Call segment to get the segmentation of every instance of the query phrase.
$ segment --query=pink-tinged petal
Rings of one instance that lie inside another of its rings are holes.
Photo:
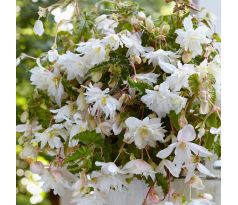
[[[198,162],[197,168],[199,171],[200,172],[206,175],[213,177],[215,177],[215,175],[210,172],[211,171],[207,169],[203,164],[199,163]]]
[[[163,159],[169,156],[173,150],[176,146],[177,143],[174,143],[168,146],[168,147],[163,150],[162,150],[159,152],[158,152],[156,156]]]
[[[178,136],[177,137],[178,141],[193,141],[196,137],[196,133],[192,125],[191,124],[187,124],[189,125],[185,125],[178,133]]]
[[[201,146],[194,143],[188,143],[189,147],[195,154],[200,156],[201,157],[208,157],[214,155],[210,152],[205,148]]]

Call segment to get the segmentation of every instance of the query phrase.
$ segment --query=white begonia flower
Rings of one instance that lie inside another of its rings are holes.
[[[157,83],[157,79],[159,76],[159,74],[151,73],[140,73],[142,74],[137,74],[133,77],[138,80],[149,84],[152,85]]]
[[[123,44],[120,38],[117,34],[112,34],[108,35],[102,39],[102,43],[106,46],[108,45],[109,46],[112,51],[113,49],[113,51],[118,49],[120,46],[123,47]]]
[[[151,47],[143,47],[141,44],[141,34],[139,33],[133,33],[133,34],[128,31],[127,30],[125,34],[121,34],[121,39],[125,46],[126,48],[127,46],[128,50],[126,54],[127,58],[129,55],[130,57],[143,55],[145,52],[149,52],[153,50],[153,48]]]
[[[108,15],[103,14],[103,15],[100,16],[95,19],[95,22],[97,30],[103,34],[108,35],[116,33],[114,29],[118,26],[118,22],[117,21],[113,19]]]
[[[206,44],[210,43],[211,40],[206,37],[208,33],[209,30],[208,27],[204,26],[198,26],[198,28],[194,29],[193,27],[192,18],[190,15],[183,20],[184,29],[178,29],[174,32],[178,35],[176,39],[176,43],[180,44],[180,45],[185,51],[189,51],[193,53],[192,54],[193,58],[197,56],[202,54],[202,48],[201,44]]]
[[[62,70],[66,72],[67,74],[67,80],[72,80],[76,78],[80,83],[88,71],[88,68],[85,67],[82,57],[81,57],[77,54],[75,54],[69,51],[67,51],[66,54],[59,56],[57,63],[58,64],[62,66]]]
[[[208,157],[212,156],[212,153],[210,152],[205,148],[201,146],[191,142],[192,141],[196,138],[196,133],[192,125],[188,124],[183,127],[178,133],[177,138],[177,142],[175,142],[171,144],[166,148],[165,149],[160,151],[156,156],[163,159],[168,157],[175,148],[175,155],[174,162],[179,169],[180,171],[184,163],[189,163],[190,158],[191,160],[192,155],[191,151],[196,155],[200,156],[201,157]]]
[[[40,175],[41,178],[40,181],[43,181],[43,187],[42,185],[43,190],[48,191],[50,190],[48,189],[53,189],[53,193],[56,195],[62,196],[64,193],[66,189],[71,190],[72,190],[72,185],[76,182],[77,178],[74,175],[67,171],[68,170],[64,167],[61,168],[52,166],[50,168],[46,169],[43,170]]]
[[[166,177],[167,175],[167,171],[166,173],[165,166],[173,176],[178,178],[179,176],[179,171],[180,171],[173,162],[169,161],[170,160],[163,159],[160,163],[156,169],[156,172],[158,172],[162,174]]]
[[[161,125],[161,119],[159,118],[155,118],[149,119],[151,118],[147,117],[142,120],[140,120],[134,117],[129,117],[125,122],[126,125],[128,129],[125,134],[124,137],[124,142],[129,143],[129,144],[133,142],[134,142],[138,149],[143,149],[148,145],[152,147],[155,147],[156,143],[156,141],[163,141],[165,131]]]
[[[210,129],[210,133],[214,135],[215,135],[214,141],[216,142],[219,136],[220,134],[221,136],[221,127],[217,128],[211,127]]]
[[[101,162],[96,161],[95,164],[96,166],[100,166],[101,167],[101,171],[104,175],[105,174],[115,175],[119,173],[121,174],[124,174],[124,172],[119,168],[114,164],[116,163],[110,162],[107,163]]]
[[[80,58],[82,58],[82,63],[87,67],[85,68],[89,69],[93,67],[97,64],[99,64],[107,60],[108,60],[108,53],[106,50],[105,46],[100,39],[91,39],[86,42],[81,42],[78,44],[78,48],[75,50],[78,52],[82,55],[84,55]]]
[[[49,50],[48,53],[48,60],[51,62],[53,62],[57,60],[59,55],[58,56],[58,51],[55,49],[51,50]]]
[[[141,159],[134,159],[136,160],[132,160],[125,164],[125,165],[122,170],[124,173],[131,174],[142,175],[146,177],[150,176],[154,181],[155,177],[155,172],[151,166],[146,162]]]
[[[47,142],[48,143],[51,149],[63,147],[63,143],[61,141],[60,137],[62,137],[66,142],[67,138],[67,134],[65,129],[64,129],[62,124],[55,124],[45,130],[44,131],[43,133],[38,133],[40,132],[35,133],[35,138],[31,141],[34,142],[41,143],[41,149],[46,146]]]
[[[33,85],[37,86],[35,87],[42,90],[47,90],[49,96],[60,106],[61,106],[61,102],[63,98],[65,95],[63,86],[61,80],[61,75],[58,69],[54,69],[54,71],[52,72],[43,68],[44,67],[36,67],[29,71],[32,73],[30,79]]]
[[[100,114],[101,112],[105,113],[105,117],[108,118],[108,117],[113,118],[116,112],[116,110],[119,110],[120,108],[120,104],[118,100],[108,94],[109,93],[109,89],[108,88],[102,91],[99,87],[97,87],[93,86],[90,82],[90,86],[86,87],[87,90],[85,94],[87,103],[91,104],[90,114],[91,113],[94,117],[96,114]]]
[[[179,61],[178,64],[178,69],[176,69],[172,75],[168,77],[167,78],[163,83],[169,86],[169,88],[173,91],[180,91],[182,87],[183,88],[187,88],[189,87],[188,80],[189,76],[195,73],[194,65],[192,64],[186,64],[182,65]]]
[[[115,175],[109,174],[105,174],[101,172],[95,171],[93,171],[91,175],[92,180],[96,182],[92,185],[101,191],[104,192],[109,192],[111,188],[112,189],[121,191],[122,190],[124,185],[126,184],[125,180],[125,176],[124,176],[121,174],[113,174]]]
[[[35,33],[36,34],[40,36],[44,33],[44,29],[43,24],[41,20],[36,20],[35,24],[34,25],[34,29],[33,29]]]
[[[31,143],[25,143],[22,150],[20,154],[20,158],[24,159],[28,158],[32,158],[33,159],[37,156],[37,152],[36,151]]]
[[[155,68],[158,64],[164,72],[168,73],[172,73],[176,70],[177,70],[176,66],[177,60],[179,57],[180,56],[171,51],[165,51],[161,49],[160,49],[156,51],[152,51],[144,54],[143,57],[146,59],[148,59],[148,64],[152,63],[152,64]]]
[[[75,205],[105,205],[105,200],[102,195],[102,193],[96,190],[91,193],[83,195],[84,196],[80,195],[79,195],[73,198],[74,199],[70,202],[77,204]]]
[[[16,132],[24,133],[23,136],[24,137],[30,136],[34,134],[36,132],[42,129],[42,126],[38,124],[38,122],[34,120],[35,121],[30,122],[29,120],[25,123],[27,124],[20,124],[16,126]]]
[[[55,22],[58,23],[61,21],[68,20],[70,20],[72,18],[75,8],[75,6],[71,5],[66,6],[65,8],[61,8],[59,7],[51,11],[51,13],[54,17]]]
[[[164,117],[172,110],[173,110],[177,113],[178,113],[185,107],[187,100],[186,98],[179,96],[179,93],[177,92],[171,92],[168,88],[168,86],[164,84],[160,84],[159,89],[160,90],[150,90],[146,89],[146,95],[142,96],[141,101],[146,104],[149,109],[153,111],[160,117]]]
[[[213,177],[215,177],[215,175],[208,170],[204,165],[198,162],[194,163],[189,163],[184,166],[187,168],[187,172],[185,180],[185,183],[187,183],[191,178],[194,174],[195,169],[196,169],[201,173],[208,176]]]
[[[49,110],[53,113],[56,114],[54,117],[56,123],[59,123],[65,120],[66,120],[66,121],[70,119],[71,115],[72,117],[75,112],[73,108],[73,106],[70,102],[68,105],[65,105],[59,108],[60,109],[53,110]]]

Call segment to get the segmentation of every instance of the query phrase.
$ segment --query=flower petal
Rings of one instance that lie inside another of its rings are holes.
[[[192,125],[191,124],[187,124],[189,125],[185,125],[178,133],[178,136],[177,137],[178,141],[193,141],[196,137],[196,133]]]
[[[205,148],[199,145],[192,143],[188,143],[189,147],[195,154],[200,156],[201,157],[206,157],[214,155]]]
[[[207,169],[203,164],[199,163],[198,162],[197,168],[200,172],[206,175],[213,177],[215,177],[215,175],[210,172],[211,171]]]
[[[169,156],[173,150],[176,146],[177,143],[174,143],[170,145],[166,148],[157,153],[157,155],[156,156],[163,159]]]

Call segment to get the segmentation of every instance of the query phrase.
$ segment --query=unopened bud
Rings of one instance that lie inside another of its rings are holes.
[[[139,20],[145,20],[146,16],[144,12],[140,11],[140,13],[139,11],[137,15]]]
[[[170,26],[167,24],[166,24],[162,26],[161,29],[163,34],[168,34],[170,29]]]
[[[151,16],[147,17],[145,20],[145,24],[146,28],[149,32],[153,32],[152,31],[155,27],[155,26],[151,18]]]
[[[182,55],[182,59],[183,63],[189,63],[192,59],[192,53],[189,51],[184,51]]]
[[[102,72],[92,72],[91,77],[92,77],[92,81],[96,83],[97,82],[100,80],[102,76]]]

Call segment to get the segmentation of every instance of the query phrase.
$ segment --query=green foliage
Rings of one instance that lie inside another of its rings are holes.
[[[179,117],[178,113],[177,115],[175,111],[171,111],[169,114],[169,117],[171,122],[174,127],[178,130],[180,129],[179,122]]]
[[[133,78],[129,77],[127,79],[129,86],[139,92],[139,95],[144,95],[145,93],[145,91],[146,89],[153,90],[153,87],[150,85],[144,82],[139,82],[138,80],[138,82],[131,79]]]
[[[199,79],[199,75],[195,73],[196,74],[192,74],[189,78],[188,80],[189,82],[189,86],[194,94],[197,95],[198,95],[199,91],[200,83]]]
[[[78,141],[84,144],[84,145],[88,145],[93,144],[97,147],[102,147],[104,144],[104,139],[103,139],[101,134],[95,132],[97,131],[94,130],[92,131],[85,131],[78,134],[73,137],[73,139],[75,139],[80,140]]]
[[[158,173],[157,172],[156,177],[157,184],[159,187],[160,185],[163,191],[164,195],[168,195],[167,194],[169,190],[168,182],[166,178],[160,173]]]

